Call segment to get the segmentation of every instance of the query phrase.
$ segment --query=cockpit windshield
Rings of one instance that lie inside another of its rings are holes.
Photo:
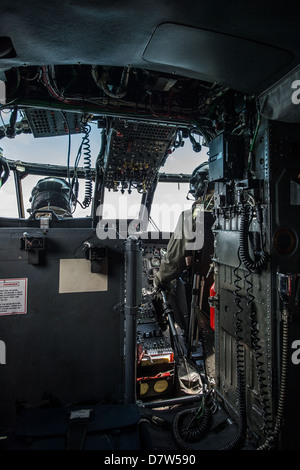
[[[61,213],[61,215],[79,218],[92,216],[92,199],[95,183],[95,171],[97,159],[101,148],[101,130],[95,121],[90,121],[88,133],[79,132],[71,135],[66,130],[64,134],[49,137],[43,136],[38,138],[30,132],[24,132],[24,127],[27,122],[24,114],[21,110],[16,119],[16,134],[13,139],[6,135],[1,142],[2,154],[9,167],[9,176],[1,191],[0,210],[0,217],[24,218],[29,217],[32,212],[33,194],[45,178],[49,188],[50,180],[57,178],[75,186],[76,199],[72,201],[71,207]],[[195,167],[207,159],[208,150],[203,146],[201,152],[195,152],[188,138],[181,141],[181,146],[170,148],[168,156],[159,169],[159,175],[150,207],[143,207],[144,211],[149,211],[146,216],[150,223],[145,227],[151,231],[159,231],[172,232],[180,213],[191,205],[188,194],[189,186],[188,180]],[[127,186],[120,188],[104,188],[102,206],[94,209],[97,213],[101,208],[101,215],[106,219],[138,219],[143,205],[143,191],[133,183],[131,187]],[[1,109],[2,130],[8,128],[13,111]],[[90,172],[89,181],[86,180],[86,171],[87,164]],[[22,132],[18,133],[19,126],[23,126]]]

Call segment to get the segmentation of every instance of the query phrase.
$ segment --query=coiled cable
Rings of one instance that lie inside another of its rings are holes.
[[[262,215],[260,203],[256,205],[257,211],[257,218],[260,225],[261,238],[260,243],[260,251],[258,260],[253,260],[250,255],[249,250],[248,242],[249,228],[250,223],[249,220],[249,209],[247,205],[242,205],[242,212],[240,230],[240,255],[243,262],[247,269],[251,271],[260,271],[265,268],[267,264],[269,259],[269,255],[265,252],[263,248],[262,233]]]
[[[76,209],[77,203],[84,209],[90,205],[92,198],[92,183],[91,160],[91,152],[89,135],[91,130],[91,126],[85,122],[81,124],[81,129],[84,134],[80,145],[77,154],[74,165],[74,173],[71,180],[69,184],[70,188],[70,196],[69,194],[70,203],[74,205],[72,212],[73,214]],[[84,150],[84,165],[85,187],[85,195],[82,204],[78,199],[79,188],[78,173],[78,168],[81,157]],[[68,158],[68,177],[70,180],[70,170],[69,166],[70,162],[70,145],[69,143]]]
[[[241,266],[240,247],[238,251],[239,265],[234,270],[235,277],[234,284],[236,288],[234,292],[235,296],[235,302],[237,309],[235,313],[235,318],[236,338],[235,342],[236,360],[237,388],[237,397],[239,421],[238,426],[238,431],[234,439],[229,443],[219,450],[232,450],[241,448],[244,442],[246,435],[247,420],[246,415],[246,386],[244,360],[244,347],[242,343],[242,322],[240,315],[243,311],[241,304],[241,296],[240,294],[241,288],[239,284],[242,279],[238,274],[238,270]]]
[[[254,297],[251,292],[253,286],[252,282],[248,279],[251,273],[248,268],[244,278],[245,282],[248,286],[246,290],[247,300],[247,305],[250,313],[249,316],[250,321],[251,343],[254,354],[256,372],[260,396],[259,397],[262,408],[263,420],[264,425],[263,429],[266,436],[269,437],[271,432],[272,424],[271,406],[268,394],[264,366],[264,362],[261,360],[263,355],[258,334],[259,331],[255,308],[253,303]]]
[[[210,427],[212,414],[209,406],[205,406],[205,402],[204,398],[200,406],[201,407],[194,407],[180,411],[175,415],[172,426],[173,435],[176,443],[180,449],[187,451],[191,450],[195,450],[195,442],[200,441],[207,433]],[[188,418],[191,418],[188,424],[185,424],[185,428],[183,428],[183,423],[187,421]]]
[[[275,425],[273,430],[269,436],[266,440],[257,450],[269,450],[275,442],[281,430],[282,425],[284,416],[284,411],[286,399],[287,385],[287,377],[288,363],[289,347],[288,343],[289,335],[289,316],[286,307],[284,307],[282,317],[283,321],[282,332],[282,341],[281,364],[281,369],[280,386],[278,403],[276,420]]]
[[[92,199],[92,186],[91,163],[91,152],[89,135],[91,130],[91,126],[86,123],[83,127],[84,136],[82,140],[83,153],[84,157],[84,162],[85,184],[85,197],[81,205],[85,208],[89,207]]]

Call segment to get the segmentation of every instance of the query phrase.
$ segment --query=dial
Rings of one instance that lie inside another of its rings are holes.
[[[154,267],[159,267],[160,265],[160,259],[156,257],[153,257],[151,260],[151,265]]]

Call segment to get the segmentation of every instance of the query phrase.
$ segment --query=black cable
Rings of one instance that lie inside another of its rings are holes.
[[[198,153],[199,152],[201,151],[202,147],[200,143],[196,141],[192,134],[194,132],[199,134],[200,135],[199,131],[195,128],[193,128],[189,130],[189,136],[192,146],[193,150]]]
[[[75,212],[77,203],[84,209],[90,206],[92,198],[92,184],[91,161],[91,155],[89,135],[91,130],[91,126],[87,124],[82,124],[82,130],[84,134],[75,159],[74,166],[74,172],[70,186],[71,190],[70,195],[70,200],[74,205],[73,213]],[[78,166],[82,155],[82,151],[84,151],[84,161],[85,183],[85,197],[82,203],[78,200],[79,184],[77,173]]]
[[[247,303],[250,313],[249,317],[250,321],[251,343],[254,354],[256,372],[259,390],[259,399],[262,407],[263,421],[264,425],[263,430],[268,439],[269,438],[272,430],[272,422],[271,405],[267,388],[264,366],[264,362],[262,360],[263,355],[259,337],[258,335],[259,331],[255,308],[254,307],[254,297],[251,293],[253,286],[252,282],[248,278],[252,272],[248,268],[244,278],[245,284],[249,284],[246,290],[247,298]]]
[[[107,140],[107,132],[105,128],[103,128],[101,134],[101,140],[99,152],[96,161],[96,167],[99,171],[100,170],[103,163],[106,148]]]
[[[10,117],[9,123],[6,129],[6,137],[10,138],[14,138],[16,135],[16,129],[15,127],[17,119],[18,111],[18,110],[17,106],[15,106],[12,111]]]
[[[92,198],[92,186],[91,163],[91,153],[89,136],[91,129],[91,125],[85,124],[83,129],[85,134],[82,141],[82,145],[84,154],[84,161],[85,183],[85,197],[82,203],[83,207],[86,208],[90,205]]]
[[[195,407],[179,411],[175,416],[172,425],[172,430],[175,442],[180,449],[187,451],[197,449],[197,444],[193,444],[205,437],[210,428],[212,413],[210,407],[205,404],[205,400],[204,398],[200,407]],[[202,412],[199,416],[201,409],[202,407]],[[187,418],[191,418],[189,422]]]
[[[8,178],[10,173],[10,169],[8,164],[6,160],[1,156],[0,157],[0,188],[4,185]]]
[[[235,302],[237,309],[235,316],[236,340],[235,339],[236,361],[237,389],[237,399],[239,420],[238,427],[238,431],[234,439],[228,444],[219,450],[232,450],[241,448],[246,438],[247,419],[246,412],[246,385],[244,361],[244,348],[242,340],[242,322],[240,315],[243,311],[241,304],[241,298],[240,294],[241,288],[238,283],[243,279],[238,274],[238,270],[241,266],[240,249],[238,250],[239,264],[234,270],[235,278],[234,284],[236,288],[234,292],[235,296]]]
[[[270,450],[275,443],[281,430],[283,424],[284,414],[284,410],[286,402],[287,384],[288,365],[289,357],[289,313],[286,307],[283,308],[282,317],[283,322],[282,329],[282,340],[281,363],[281,369],[280,384],[278,404],[276,420],[274,428],[266,440],[264,444],[260,446],[257,450]]]
[[[269,259],[269,255],[265,252],[263,248],[262,233],[262,216],[261,207],[258,203],[256,206],[257,210],[257,219],[260,226],[260,250],[259,257],[256,261],[252,259],[249,252],[248,239],[250,222],[249,221],[249,210],[248,206],[244,205],[242,207],[242,212],[240,230],[240,239],[239,237],[240,245],[240,255],[243,262],[247,269],[251,271],[260,271],[265,268],[267,264]]]
[[[183,131],[179,130],[176,135],[176,138],[174,144],[174,148],[176,149],[182,146],[183,145],[183,141],[182,132]]]
[[[61,112],[66,123],[68,132],[68,144],[67,163],[67,177],[69,186],[71,187],[70,172],[70,162],[71,144],[71,133],[69,123],[66,115],[63,111]]]

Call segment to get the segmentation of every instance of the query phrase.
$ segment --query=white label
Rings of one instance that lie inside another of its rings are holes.
[[[27,287],[28,279],[24,278],[25,279],[0,279],[0,315],[27,314]]]
[[[59,284],[59,293],[95,292],[108,291],[108,278],[107,274],[91,273],[91,264],[89,260],[83,259],[60,259]]]
[[[73,411],[70,413],[70,419],[85,419],[90,417],[91,410],[89,409],[83,409],[79,410]]]

